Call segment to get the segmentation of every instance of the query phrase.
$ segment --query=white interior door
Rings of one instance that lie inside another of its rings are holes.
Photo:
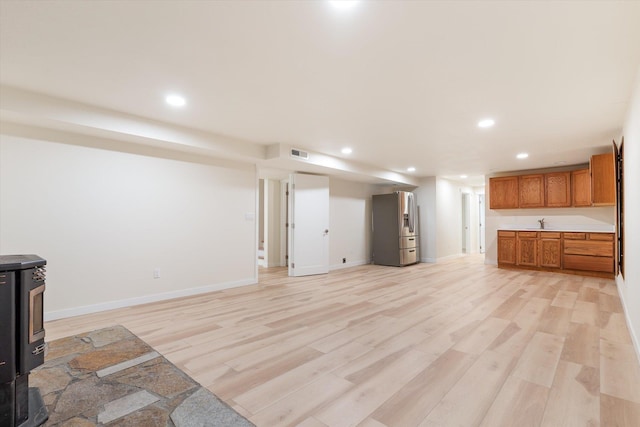
[[[329,267],[329,177],[301,174],[290,174],[290,213],[289,276],[302,276],[328,273]]]

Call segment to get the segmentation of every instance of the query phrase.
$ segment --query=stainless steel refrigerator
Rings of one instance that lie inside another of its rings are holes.
[[[419,241],[417,226],[417,212],[414,194],[410,192],[398,191],[390,194],[373,195],[372,200],[373,226],[373,251],[372,255],[374,264],[396,266],[403,266],[413,264],[419,261],[418,253]]]

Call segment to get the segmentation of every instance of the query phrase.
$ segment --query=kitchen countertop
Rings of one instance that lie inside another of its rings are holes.
[[[563,227],[559,227],[555,228],[553,227],[542,229],[538,227],[510,226],[498,227],[498,231],[533,231],[556,232],[577,232],[600,233],[615,233],[613,226],[605,227],[569,227],[571,226]]]

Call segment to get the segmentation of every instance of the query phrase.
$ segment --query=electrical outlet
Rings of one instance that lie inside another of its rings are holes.
[[[347,263],[346,262],[346,258],[343,258],[342,261],[343,264]]]
[[[159,268],[155,268],[153,271],[153,278],[156,279],[160,278],[160,270]]]

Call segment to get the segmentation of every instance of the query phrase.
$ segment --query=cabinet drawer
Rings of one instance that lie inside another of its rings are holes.
[[[586,238],[586,233],[578,233],[570,232],[566,232],[562,234],[564,235],[564,239],[581,240],[585,240]]]
[[[401,236],[400,239],[399,243],[400,245],[400,249],[410,248],[414,248],[419,245],[418,244],[418,237],[416,236]]]
[[[400,264],[402,265],[413,264],[417,262],[417,251],[416,247],[411,249],[401,249],[400,252]]]
[[[514,231],[498,231],[498,237],[514,237],[516,236],[516,232]]]
[[[598,256],[613,257],[613,246],[612,242],[598,241],[573,241],[564,239],[564,254],[579,255]]]
[[[564,255],[564,269],[591,271],[613,273],[614,271],[613,257],[583,256],[585,255]]]
[[[590,233],[589,236],[589,240],[610,241],[614,241],[614,235],[610,233]]]
[[[518,233],[518,237],[523,238],[537,238],[537,232],[533,231],[529,231],[523,232],[525,231],[519,231]]]
[[[561,233],[559,232],[540,232],[540,237],[543,239],[560,239],[561,235]]]

